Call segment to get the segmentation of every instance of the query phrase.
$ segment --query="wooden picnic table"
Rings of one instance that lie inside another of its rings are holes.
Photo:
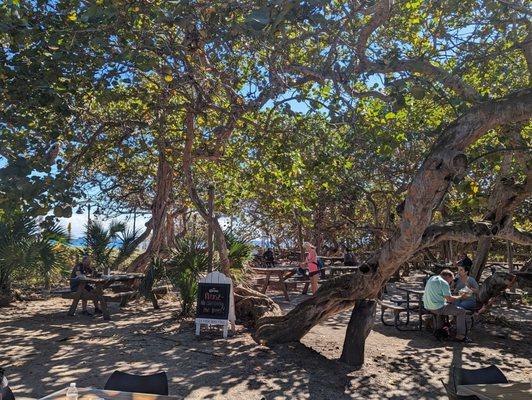
[[[80,300],[94,300],[98,301],[103,314],[104,320],[110,320],[110,315],[107,306],[107,301],[119,301],[121,306],[125,306],[129,297],[124,294],[117,297],[112,297],[104,295],[104,291],[113,284],[120,282],[134,290],[137,284],[145,275],[141,273],[128,273],[124,274],[103,275],[99,277],[83,277],[77,278],[79,285],[76,291],[71,294],[71,296],[64,296],[67,298],[72,298],[72,303],[68,312],[68,315],[74,316],[78,304]],[[89,292],[86,288],[86,284],[92,284],[95,288]]]
[[[279,267],[265,268],[251,268],[256,274],[265,275],[265,281],[263,286],[261,290],[261,293],[265,294],[269,285],[272,276],[277,276],[285,298],[289,302],[290,298],[284,281],[294,275],[297,271],[297,265],[292,266]]]
[[[532,399],[532,391],[530,383],[522,382],[517,383],[495,384],[460,385],[457,386],[457,394],[463,396],[473,395],[482,400],[528,400]]]
[[[125,392],[110,390],[103,390],[92,388],[77,388],[78,392],[78,400],[85,400],[111,399],[116,400],[179,400],[182,398],[175,396],[170,396],[141,393]],[[40,399],[41,400],[65,400],[67,388],[58,391]]]
[[[343,262],[344,260],[344,256],[319,256],[317,257],[325,261],[327,261],[325,260],[333,262],[338,261]]]
[[[417,308],[419,320],[419,324],[418,329],[422,331],[422,325],[423,321],[422,316],[423,314],[422,297],[424,293],[424,289],[414,286],[407,286],[397,285],[395,289],[402,291],[406,293],[406,313],[407,317],[405,325],[408,325],[410,321],[410,311],[415,310],[411,306],[411,300],[410,296],[412,295],[418,298],[414,301],[417,303]]]

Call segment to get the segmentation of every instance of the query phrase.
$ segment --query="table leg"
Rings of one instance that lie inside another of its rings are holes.
[[[103,319],[107,321],[110,320],[110,315],[108,309],[106,300],[104,298],[104,291],[105,287],[110,285],[110,283],[106,285],[96,285],[94,292],[94,295],[97,300],[102,311],[103,317]]]
[[[74,316],[79,302],[80,301],[85,284],[84,282],[80,282],[74,298],[68,312],[68,315],[73,316]]]
[[[303,294],[307,294],[308,292],[308,290],[310,285],[307,281],[307,283],[305,283],[302,293]]]
[[[407,304],[407,311],[406,309],[407,316],[405,325],[407,325],[409,324],[410,310],[410,294],[411,293],[407,292],[407,300],[406,298]]]
[[[280,273],[279,274],[279,281],[282,288],[285,299],[285,300],[290,301],[290,298],[287,289],[286,283],[284,282],[285,280],[284,273],[282,272]]]
[[[422,316],[423,318],[423,311],[422,313],[423,305],[422,297],[418,295],[419,318],[419,328],[420,332],[422,329],[423,321]]]
[[[267,272],[266,275],[265,282],[261,291],[262,294],[265,294],[268,286],[269,284],[271,272]]]

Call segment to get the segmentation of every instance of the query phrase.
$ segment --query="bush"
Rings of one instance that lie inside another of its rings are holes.
[[[253,251],[253,245],[243,236],[232,230],[226,230],[225,235],[226,243],[228,248],[229,258],[231,262],[231,275],[235,281],[241,281],[244,276],[247,263],[251,260]]]
[[[167,276],[172,283],[179,291],[179,296],[181,303],[182,311],[182,315],[186,316],[190,316],[194,314],[194,305],[196,300],[198,287],[198,281],[207,270],[208,266],[208,255],[206,249],[205,243],[199,240],[195,237],[186,237],[177,239],[175,247],[172,249],[171,258],[167,260],[166,265]]]

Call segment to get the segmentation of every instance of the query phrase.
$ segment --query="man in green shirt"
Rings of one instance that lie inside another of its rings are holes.
[[[466,316],[467,310],[459,307],[452,303],[462,299],[463,295],[455,296],[451,295],[450,284],[454,278],[453,273],[449,270],[444,270],[438,275],[432,276],[427,282],[425,288],[425,292],[422,299],[425,309],[436,315],[436,330],[442,327],[441,315],[455,316],[457,328],[456,340],[461,341],[469,341],[466,337]]]

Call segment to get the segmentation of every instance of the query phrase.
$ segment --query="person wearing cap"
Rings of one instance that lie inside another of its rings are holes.
[[[79,289],[80,279],[93,274],[93,270],[90,265],[90,261],[89,256],[85,255],[80,263],[77,263],[73,268],[71,273],[70,282],[70,287],[72,292],[75,292]],[[92,315],[87,310],[87,300],[82,299],[82,310],[81,314],[89,316]],[[98,306],[98,300],[93,300],[95,309],[95,313],[102,313]],[[85,284],[84,289],[89,292],[93,291],[94,287],[89,284]]]

